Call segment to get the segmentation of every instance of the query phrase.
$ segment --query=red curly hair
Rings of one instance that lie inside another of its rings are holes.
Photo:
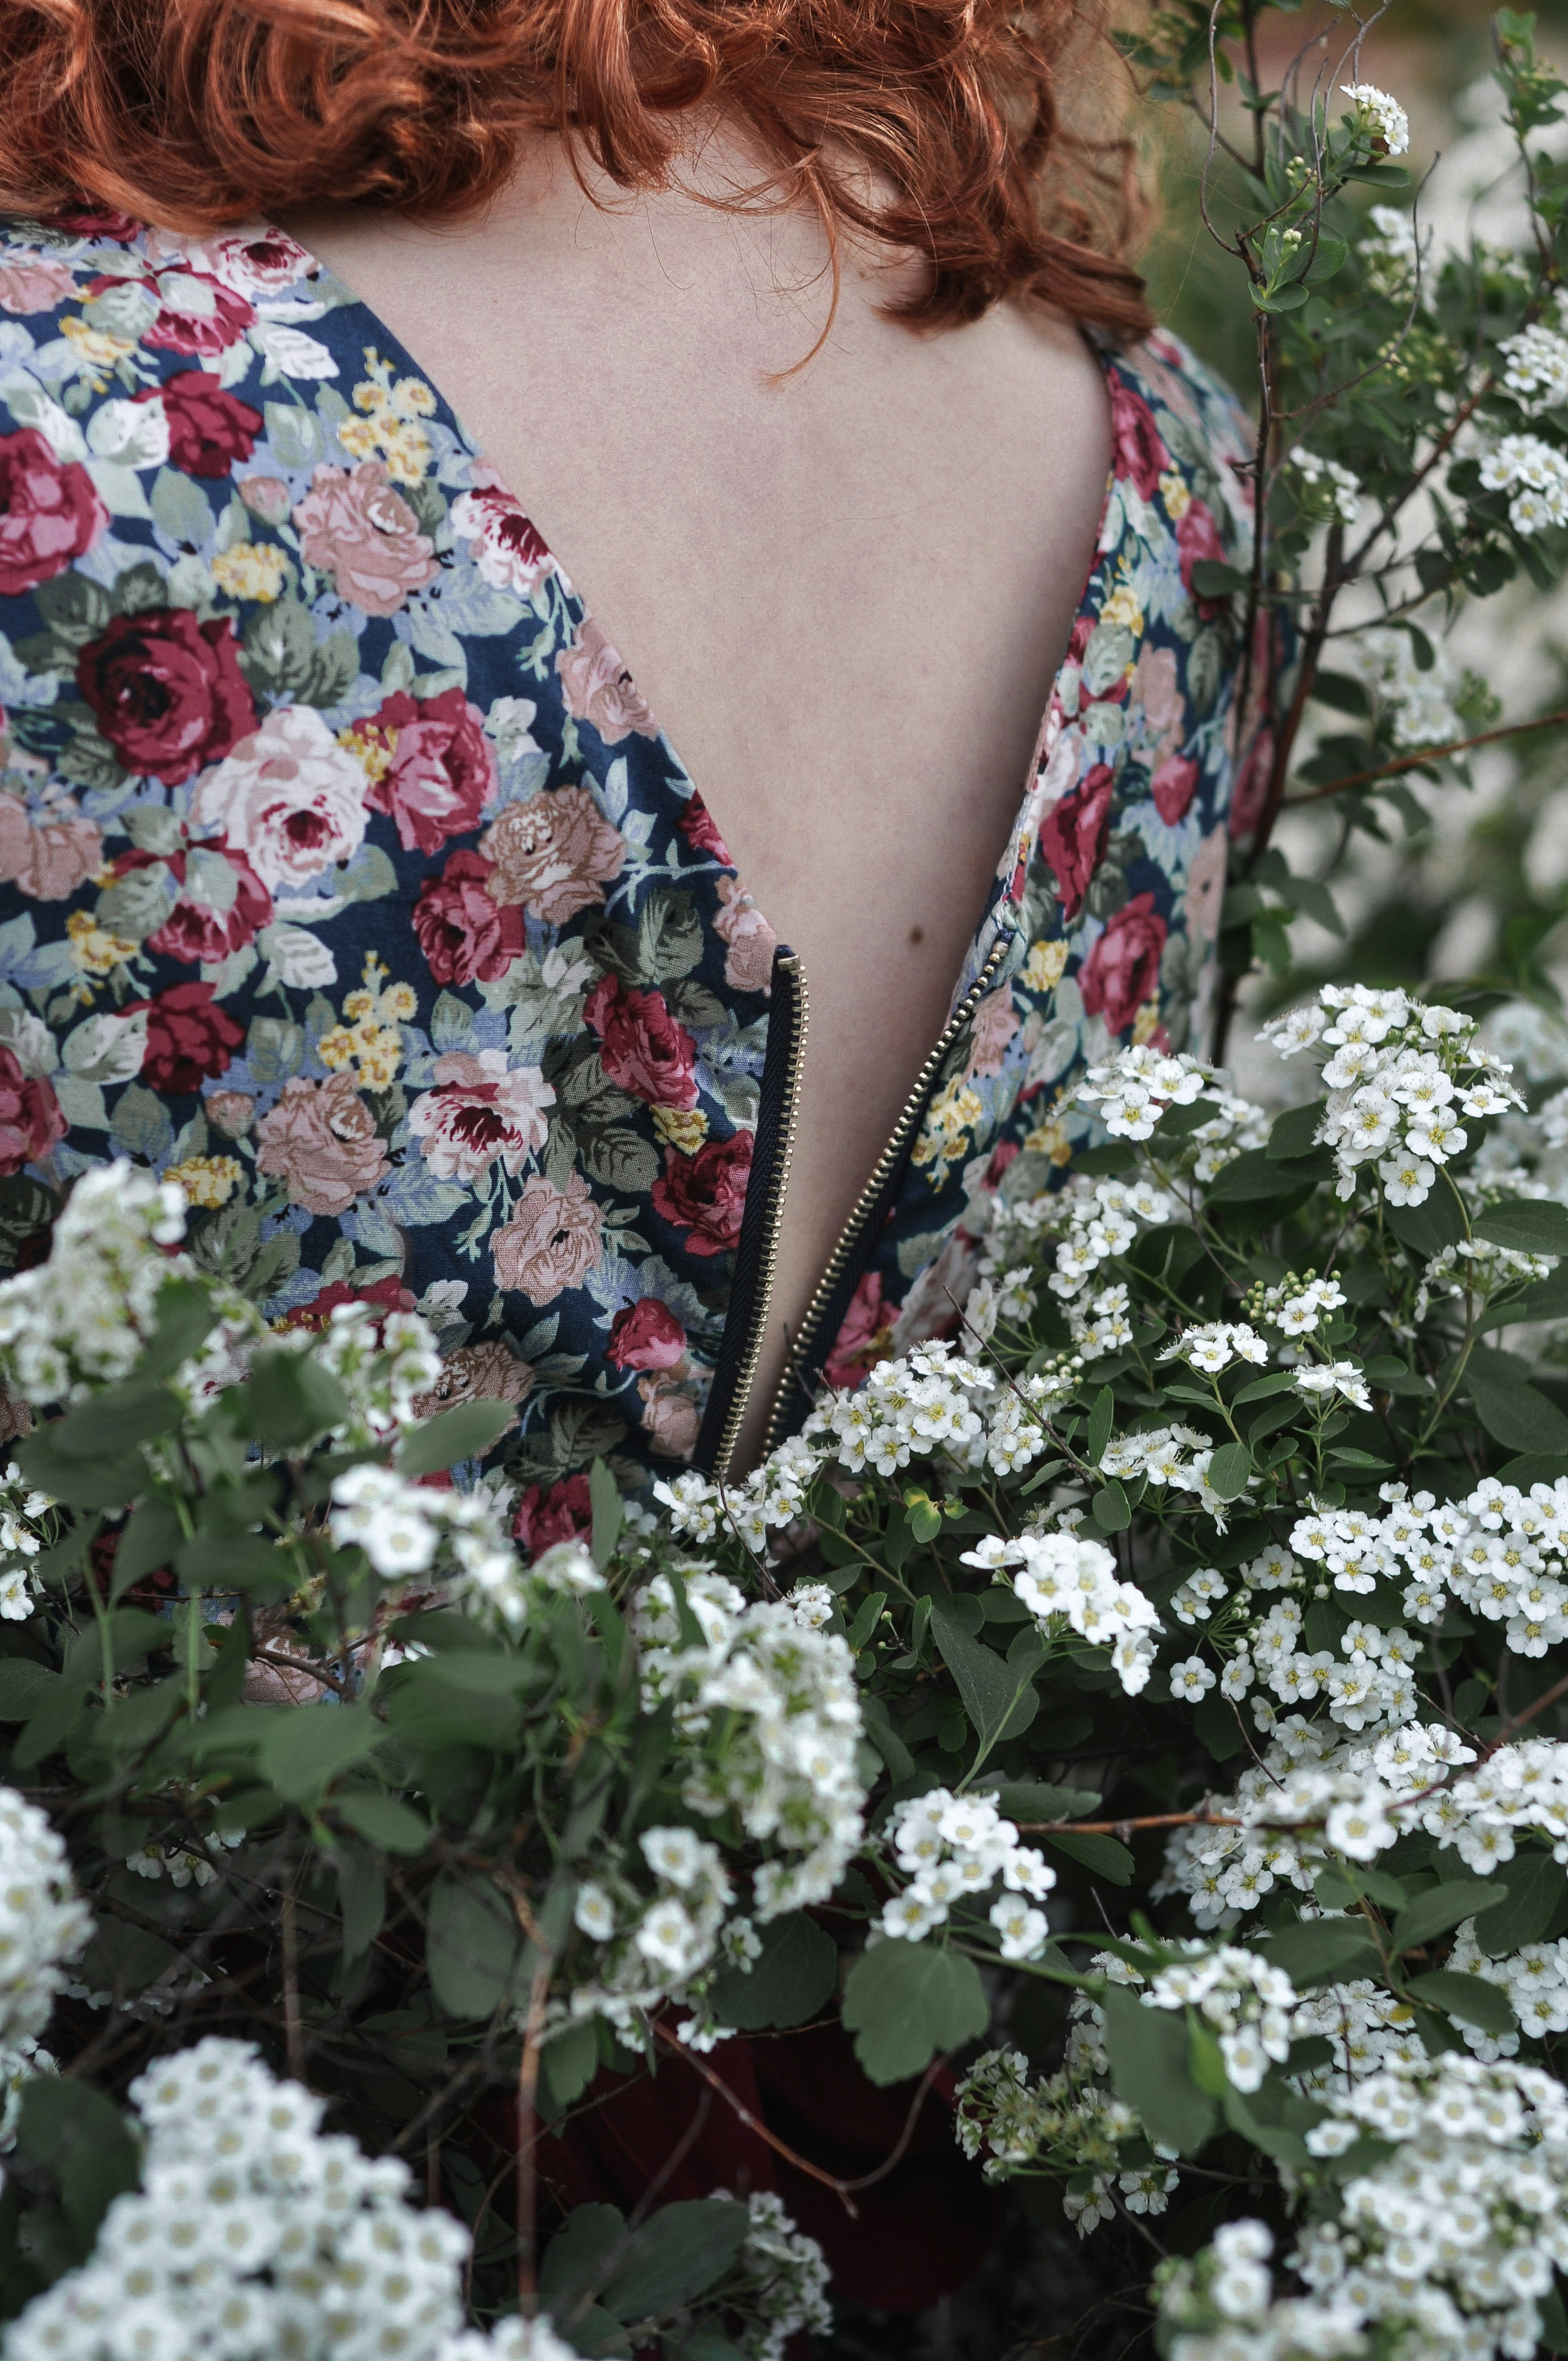
[[[691,109],[719,109],[748,126],[769,163],[774,197],[816,204],[827,224],[924,253],[931,266],[923,290],[890,310],[915,329],[960,325],[1007,295],[1035,298],[1124,337],[1151,326],[1141,280],[1123,254],[1136,214],[1129,143],[1062,124],[1058,73],[1086,22],[1080,0],[0,0],[0,206],[35,217],[81,199],[192,234],[311,203],[367,203],[432,218],[473,214],[503,184],[525,135],[565,134],[627,191],[667,185]],[[867,167],[889,198],[863,195]]]

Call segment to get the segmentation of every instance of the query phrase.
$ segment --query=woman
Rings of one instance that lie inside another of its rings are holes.
[[[0,37],[0,640],[1,1202],[8,1257],[30,1257],[74,1174],[116,1153],[152,1162],[188,1189],[198,1256],[225,1263],[278,1321],[319,1321],[349,1295],[420,1308],[442,1336],[444,1400],[491,1395],[516,1405],[504,1456],[527,1549],[582,1527],[596,1454],[632,1488],[687,1463],[724,1475],[793,1430],[817,1390],[951,1323],[986,1202],[1068,1159],[1075,1076],[1113,1041],[1199,1042],[1234,781],[1246,756],[1232,615],[1193,571],[1246,548],[1240,421],[1201,368],[1149,325],[1137,279],[1076,198],[1118,160],[1057,121],[1071,10],[935,0],[507,0],[480,13],[454,0],[18,0]]]

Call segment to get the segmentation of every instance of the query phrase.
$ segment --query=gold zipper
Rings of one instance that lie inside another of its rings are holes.
[[[773,1400],[764,1438],[764,1455],[783,1439],[785,1405],[816,1342],[816,1330],[863,1235],[924,1112],[935,1078],[952,1045],[990,987],[1014,938],[1010,928],[1000,935],[970,988],[954,1012],[923,1065],[881,1157],[859,1197],[806,1310]],[[761,1332],[750,1358],[747,1381],[754,1371]]]
[[[791,978],[796,998],[793,1036],[785,1071],[779,1139],[764,1219],[764,1236],[753,1315],[738,1378],[712,1467],[713,1481],[723,1483],[727,1477],[747,1411],[765,1335],[776,1277],[782,1217],[796,1132],[804,1048],[809,1016],[809,994],[800,956],[792,952],[779,956],[776,968]]]

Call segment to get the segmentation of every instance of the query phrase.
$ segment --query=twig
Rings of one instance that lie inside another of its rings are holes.
[[[306,2079],[298,1978],[297,1940],[294,1892],[291,1883],[283,1888],[280,1908],[280,1927],[282,1952],[282,1991],[287,2055],[291,2076],[302,2083]]]
[[[553,1955],[543,1951],[532,1982],[517,2089],[517,2163],[516,2199],[517,2276],[520,2308],[524,2318],[531,2318],[537,2307],[536,2227],[537,2176],[535,2115],[540,2052],[553,1965]]]
[[[1568,724],[1568,709],[1559,709],[1535,719],[1499,726],[1476,735],[1417,751],[1385,763],[1309,789],[1288,799],[1287,809],[1321,801],[1387,777],[1398,775],[1483,745],[1540,729]]]

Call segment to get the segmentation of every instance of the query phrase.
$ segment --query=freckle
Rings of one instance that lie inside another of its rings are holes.
[[[911,945],[916,945],[923,941],[925,930],[922,927],[916,925],[910,928],[908,939]]]

